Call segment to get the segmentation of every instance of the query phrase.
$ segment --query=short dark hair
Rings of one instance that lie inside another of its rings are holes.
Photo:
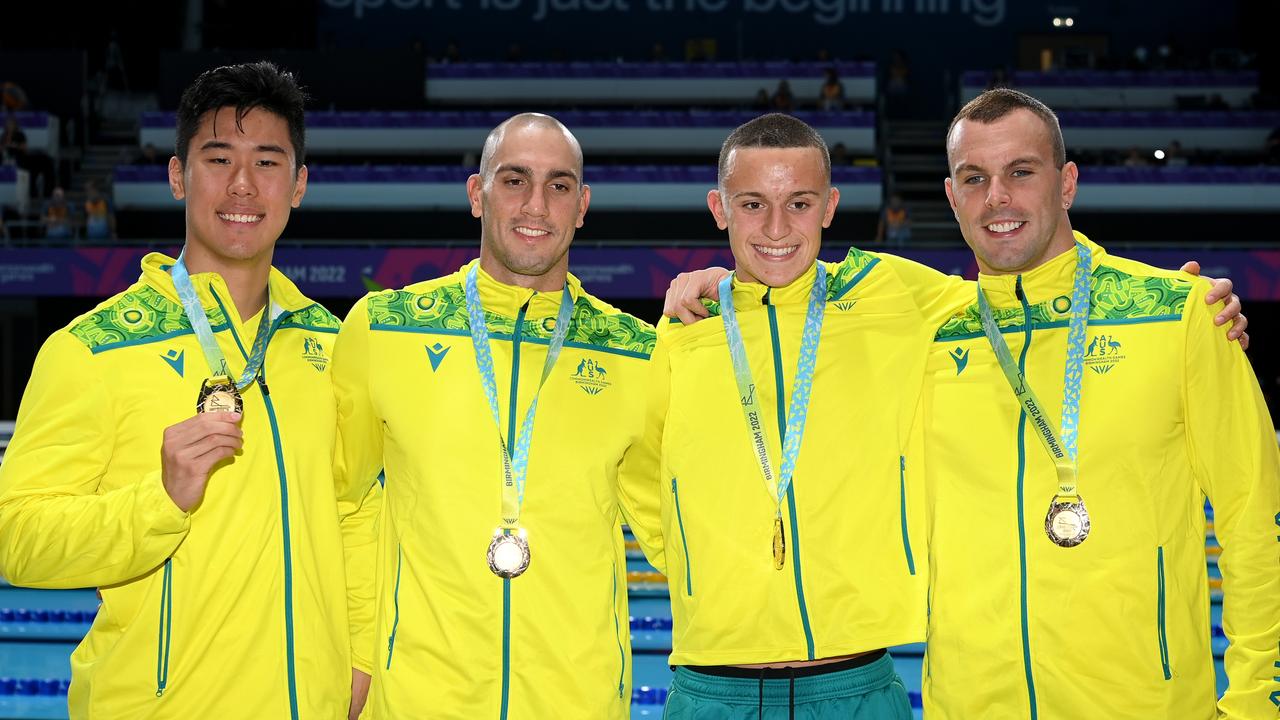
[[[984,92],[966,104],[956,115],[947,130],[946,141],[949,150],[950,137],[956,126],[961,120],[969,120],[983,124],[989,124],[1001,119],[1019,109],[1027,110],[1042,120],[1048,130],[1053,153],[1055,166],[1060,169],[1066,164],[1065,145],[1057,116],[1046,104],[1025,93],[1007,88],[996,88]]]
[[[259,108],[277,115],[286,121],[295,156],[295,174],[305,161],[305,133],[304,108],[307,97],[291,72],[282,70],[270,62],[261,62],[222,66],[203,72],[182,94],[177,113],[177,129],[175,153],[181,163],[186,164],[190,142],[198,130],[201,120],[206,113],[225,107],[235,107],[235,125],[239,128],[244,117],[251,109]]]
[[[830,182],[831,172],[831,160],[826,143],[815,129],[799,119],[780,113],[769,113],[754,119],[734,129],[722,145],[718,162],[718,183],[723,184],[728,168],[728,160],[733,151],[740,148],[814,148],[820,151],[825,178]]]

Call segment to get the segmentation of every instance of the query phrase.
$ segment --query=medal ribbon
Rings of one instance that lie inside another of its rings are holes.
[[[465,282],[465,298],[474,352],[485,395],[497,428],[502,457],[504,477],[502,503],[503,528],[517,529],[527,474],[528,457],[538,399],[562,349],[567,334],[573,303],[567,282],[564,288],[554,330],[549,345],[540,381],[514,442],[514,453],[510,453],[501,431],[502,424],[498,406],[496,380],[488,333],[477,285],[478,262],[468,271]],[[519,368],[513,366],[512,373],[519,373]],[[513,404],[517,398],[511,398]]]
[[[225,357],[217,343],[207,316],[196,293],[184,260],[185,248],[171,268],[171,275],[182,305],[201,347],[211,372],[215,376],[225,376],[234,381]],[[243,391],[255,380],[263,363],[274,320],[282,311],[271,304],[268,286],[268,296],[247,363],[239,381],[235,382],[236,389]]]
[[[788,411],[784,438],[782,442],[783,462],[777,477],[774,473],[764,426],[763,414],[749,365],[732,295],[732,274],[725,277],[719,285],[722,315],[729,352],[754,455],[758,463],[767,492],[774,499],[778,515],[794,473],[806,421],[826,300],[826,267],[818,261],[817,273],[810,296],[802,337],[800,353]]]
[[[1089,313],[1089,292],[1091,281],[1091,250],[1077,241],[1076,248],[1078,261],[1074,275],[1071,299],[1071,314],[1068,327],[1067,352],[1064,375],[1064,395],[1060,435],[1045,413],[1042,405],[1019,368],[995,321],[984,292],[979,285],[977,296],[983,330],[1013,391],[1032,426],[1054,463],[1058,478],[1059,496],[1078,498],[1077,439],[1078,435],[1086,325]]]

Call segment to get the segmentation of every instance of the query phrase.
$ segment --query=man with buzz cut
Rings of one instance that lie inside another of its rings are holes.
[[[631,678],[625,549],[620,529],[623,507],[615,486],[619,461],[641,432],[653,328],[590,296],[568,269],[568,250],[591,202],[578,141],[550,116],[528,113],[510,118],[489,133],[478,170],[466,183],[472,214],[481,221],[480,258],[446,276],[371,295],[356,303],[343,325],[334,362],[340,441],[338,482],[353,499],[367,492],[380,468],[385,468],[385,505],[377,538],[375,622],[355,650],[357,663],[374,669],[365,718],[447,718],[620,720],[629,716]]]
[[[1208,282],[1117,257],[1072,228],[1068,213],[1076,194],[1078,168],[1067,160],[1057,118],[1043,103],[1015,90],[986,91],[959,111],[947,134],[947,197],[980,269],[978,288],[937,331],[929,360],[924,407],[929,458],[931,611],[924,693],[926,714],[932,718],[1256,719],[1277,717],[1280,690],[1280,455],[1267,410],[1248,360],[1209,320]],[[1205,498],[1211,502],[1222,582],[1227,689],[1216,702],[1205,555]]]
[[[169,161],[169,180],[175,198],[185,202],[185,247],[176,259],[155,252],[143,258],[141,279],[47,339],[35,362],[0,474],[0,575],[20,587],[100,589],[101,605],[91,629],[71,656],[70,717],[78,719],[333,718],[347,715],[352,675],[344,569],[344,533],[370,509],[349,503],[341,531],[331,473],[335,420],[328,354],[339,325],[335,317],[306,297],[271,265],[275,243],[305,192],[303,95],[291,75],[266,62],[215,68],[199,76],[182,96],[177,113],[176,156]],[[356,560],[352,579],[369,562]]]
[[[913,427],[930,340],[948,294],[964,284],[902,259],[853,249],[840,264],[818,262],[818,253],[839,201],[825,143],[814,129],[793,117],[770,113],[734,129],[721,148],[717,185],[707,199],[718,226],[727,231],[737,269],[719,284],[719,301],[703,308],[710,318],[691,326],[664,319],[658,329],[644,439],[625,459],[622,490],[638,513],[631,526],[654,565],[668,576],[674,624],[671,663],[677,668],[665,711],[669,720],[773,718],[911,718],[910,703],[885,647],[924,640],[926,581],[923,470]]]

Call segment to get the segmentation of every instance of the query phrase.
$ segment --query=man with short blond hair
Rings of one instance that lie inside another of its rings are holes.
[[[1071,227],[1068,211],[1076,196],[1077,168],[1065,160],[1056,116],[1042,103],[1016,90],[987,91],[960,110],[947,135],[947,197],[980,267],[979,289],[937,332],[928,367],[924,411],[929,423],[931,606],[924,700],[930,718],[1274,718],[1280,698],[1280,549],[1280,453],[1256,379],[1242,351],[1209,322],[1208,282],[1114,256]],[[1205,547],[1205,498],[1212,502],[1221,574],[1228,688],[1216,707]]]

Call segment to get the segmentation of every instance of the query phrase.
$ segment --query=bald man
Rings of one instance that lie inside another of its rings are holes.
[[[358,498],[368,492],[380,468],[385,468],[385,500],[377,534],[376,579],[368,609],[357,609],[355,665],[373,673],[363,718],[626,718],[630,707],[630,664],[625,553],[619,528],[624,510],[614,488],[620,458],[641,433],[648,361],[655,341],[654,328],[588,295],[568,269],[568,250],[590,204],[579,143],[563,125],[546,115],[522,114],[503,122],[486,139],[479,170],[466,181],[472,214],[481,221],[480,257],[450,275],[367,296],[356,304],[343,324],[333,363],[340,435],[336,472],[340,496]]]

